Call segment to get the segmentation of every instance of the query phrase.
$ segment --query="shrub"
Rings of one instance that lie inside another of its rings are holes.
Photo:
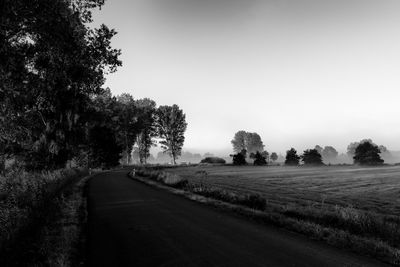
[[[240,204],[247,206],[254,209],[261,210],[265,210],[266,206],[266,199],[261,196],[257,194],[249,194],[244,197]]]
[[[200,163],[204,163],[217,164],[224,164],[227,162],[223,159],[218,157],[207,157],[203,159],[202,159]]]
[[[286,154],[285,165],[291,166],[295,166],[299,165],[300,156],[297,155],[297,151],[293,148],[289,149]]]
[[[312,165],[316,166],[323,165],[322,158],[321,154],[319,153],[317,149],[308,149],[307,151],[306,149],[301,157],[301,158],[305,165]]]
[[[232,155],[233,159],[233,165],[245,165],[247,164],[246,159],[246,150],[242,150],[241,152],[236,154]]]
[[[258,150],[256,153],[251,155],[252,158],[254,158],[254,160],[253,164],[256,165],[267,165],[267,163],[266,159],[268,155],[268,152],[260,153]]]
[[[373,144],[369,142],[364,142],[357,146],[354,157],[353,156],[354,162],[355,164],[366,165],[379,165],[383,164],[384,160],[382,160],[379,154],[381,152],[377,145]]]
[[[38,218],[45,216],[48,208],[48,202],[52,200],[56,196],[68,185],[74,182],[78,178],[88,173],[86,171],[71,169],[48,172],[27,172],[20,169],[14,169],[0,177],[0,191],[3,195],[0,201],[0,249],[7,244],[15,239],[23,229],[30,227]]]
[[[178,175],[166,172],[154,170],[139,169],[132,171],[132,175],[136,175],[144,177],[147,177],[153,180],[160,182],[165,185],[177,188],[183,188],[187,186],[188,182],[187,180]]]

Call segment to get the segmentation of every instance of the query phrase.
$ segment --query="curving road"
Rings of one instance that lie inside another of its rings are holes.
[[[88,266],[380,266],[381,264],[371,259],[361,257],[351,253],[333,248],[322,243],[309,240],[299,235],[272,227],[261,225],[237,216],[194,202],[159,189],[154,188],[128,178],[126,169],[99,174],[89,181],[88,188],[89,235],[88,239],[87,258]]]

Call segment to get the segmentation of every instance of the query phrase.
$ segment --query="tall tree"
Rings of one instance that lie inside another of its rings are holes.
[[[133,145],[139,132],[140,127],[137,122],[138,122],[138,114],[133,97],[129,94],[125,93],[117,97],[117,112],[116,117],[112,118],[117,122],[118,127],[114,130],[117,132],[117,138],[118,142],[123,148],[123,152],[125,159],[125,163],[129,164]]]
[[[169,154],[173,160],[173,164],[176,164],[176,159],[180,156],[185,139],[184,134],[186,130],[187,124],[185,119],[185,115],[181,109],[175,104],[172,106],[161,106],[157,109],[156,114],[156,124],[159,137],[163,139],[160,143],[165,152]]]
[[[153,138],[156,137],[157,133],[155,122],[156,103],[150,99],[146,98],[142,99],[136,101],[135,104],[139,114],[138,118],[138,122],[140,126],[140,131],[137,137],[136,141],[138,149],[140,162],[143,163],[147,163],[147,159],[150,155],[150,150],[151,146],[155,145]]]
[[[35,0],[31,1],[17,0],[5,0],[1,2],[0,31],[0,89],[0,125],[2,142],[34,168],[52,168],[62,166],[66,160],[72,157],[78,145],[85,142],[82,138],[86,123],[84,114],[89,104],[91,96],[99,92],[104,82],[104,74],[115,71],[121,63],[118,59],[120,51],[111,48],[110,40],[116,32],[102,25],[97,29],[91,29],[88,25],[92,22],[91,9],[102,6],[105,1],[99,0]]]
[[[89,161],[88,163],[89,167],[95,167],[108,168],[117,166],[119,164],[120,154],[122,152],[122,148],[117,142],[114,130],[110,128],[105,125],[97,125],[90,129],[89,138],[90,145],[89,156]]]
[[[246,147],[247,152],[250,153],[262,152],[264,150],[264,146],[262,141],[260,135],[256,133],[252,133],[248,132],[246,135],[245,139]]]
[[[246,138],[247,132],[242,130],[236,132],[232,141],[230,142],[232,143],[234,152],[240,153],[242,150],[246,150],[247,149],[246,142]]]
[[[93,97],[89,111],[87,115],[90,119],[87,125],[87,143],[82,146],[83,151],[88,150],[88,163],[89,167],[108,167],[115,166],[115,162],[118,162],[124,147],[123,143],[116,137],[121,135],[119,130],[121,125],[119,114],[121,109],[116,97],[113,96],[109,88],[106,88],[99,94]]]

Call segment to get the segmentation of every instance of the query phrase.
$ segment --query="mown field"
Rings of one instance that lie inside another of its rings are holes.
[[[201,183],[240,193],[257,193],[266,198],[268,203],[282,205],[307,207],[312,206],[319,206],[332,209],[336,206],[349,207],[381,214],[400,216],[400,166],[370,167],[342,166],[310,167],[292,167],[270,166],[263,167],[253,166],[195,166],[193,167],[181,167],[168,169],[167,171],[175,173],[187,179],[192,183]]]

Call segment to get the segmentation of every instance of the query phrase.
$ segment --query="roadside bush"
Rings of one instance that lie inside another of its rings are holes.
[[[131,174],[146,177],[147,177],[153,180],[160,182],[165,185],[177,188],[183,188],[188,185],[188,181],[179,176],[175,174],[170,173],[156,170],[138,169],[131,173]]]
[[[88,173],[84,170],[72,169],[60,170],[49,172],[27,172],[21,169],[13,169],[0,177],[0,195],[2,195],[0,202],[0,253],[7,244],[15,239],[23,229],[29,227],[35,220],[39,219],[46,214],[47,203],[67,185],[76,179]]]
[[[223,159],[218,157],[207,157],[203,159],[202,159],[200,163],[204,163],[217,164],[224,164],[227,162]]]

